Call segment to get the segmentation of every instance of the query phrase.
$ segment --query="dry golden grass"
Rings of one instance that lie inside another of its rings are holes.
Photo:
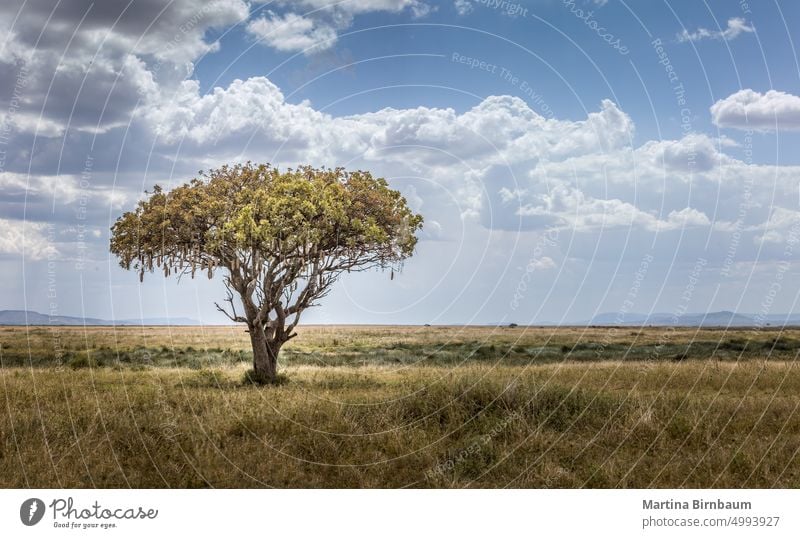
[[[481,342],[499,344],[561,345],[579,343],[600,343],[646,345],[667,341],[686,342],[698,340],[719,341],[755,339],[762,342],[773,335],[800,342],[800,328],[776,329],[718,329],[682,327],[661,327],[649,328],[627,327],[519,327],[515,328],[484,326],[430,326],[305,325],[297,329],[299,336],[287,344],[288,349],[310,350],[335,346],[351,346],[363,344],[375,347],[397,343],[430,344]],[[22,327],[0,326],[0,341],[6,350],[10,348],[52,349],[57,342],[65,349],[88,349],[104,345],[113,345],[122,349],[165,346],[179,348],[191,346],[198,349],[217,347],[249,350],[249,338],[241,325],[196,327],[138,326],[110,327],[40,326]]]
[[[247,336],[238,328],[59,328],[56,341],[50,328],[0,328],[4,366],[0,372],[0,487],[761,487],[800,487],[800,376],[795,362],[798,332],[637,329],[528,329],[409,327],[305,327],[283,358],[288,384],[261,388],[241,384],[247,361]]]

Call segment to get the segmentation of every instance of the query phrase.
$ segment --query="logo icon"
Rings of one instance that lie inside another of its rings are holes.
[[[33,526],[40,522],[45,512],[45,506],[43,500],[36,498],[30,498],[22,503],[20,510],[20,518],[23,524],[27,526]]]

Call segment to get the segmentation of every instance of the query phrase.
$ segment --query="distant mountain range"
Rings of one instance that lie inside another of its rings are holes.
[[[193,319],[180,317],[174,318],[154,318],[110,320],[95,318],[87,318],[68,316],[51,316],[28,310],[1,310],[0,315],[0,325],[57,325],[61,326],[88,325],[98,325],[102,326],[119,325],[200,325],[199,321]]]
[[[668,313],[643,314],[639,313],[626,313],[623,317],[616,313],[601,313],[588,320],[573,322],[543,322],[533,324],[542,326],[669,326],[710,327],[750,327],[758,325],[775,327],[788,326],[800,326],[800,314],[773,314],[760,317],[754,314],[741,314],[728,311],[707,313],[689,313],[678,316]],[[67,326],[110,326],[151,325],[196,326],[202,323],[194,319],[181,317],[171,318],[154,318],[109,320],[97,318],[86,318],[70,316],[52,316],[29,310],[0,310],[0,326],[48,325]],[[508,322],[488,325],[508,325]]]
[[[544,321],[531,323],[532,326],[554,326],[577,327],[600,326],[620,326],[641,327],[645,326],[706,327],[750,327],[763,326],[777,327],[800,326],[800,314],[772,314],[761,316],[754,314],[720,311],[707,313],[686,313],[682,315],[677,315],[673,313],[655,313],[649,314],[628,312],[623,315],[613,312],[601,313],[588,320],[570,321]],[[515,326],[525,326],[524,322],[518,324],[504,321],[497,323],[491,323],[486,325]]]
[[[760,325],[781,326],[791,326],[800,325],[800,314],[773,314],[764,316],[736,313],[729,311],[706,313],[688,313],[681,315],[666,313],[655,313],[651,314],[627,313],[623,315],[615,313],[603,313],[594,317],[589,321],[577,325],[597,325],[652,326],[681,326],[704,327],[744,327]]]

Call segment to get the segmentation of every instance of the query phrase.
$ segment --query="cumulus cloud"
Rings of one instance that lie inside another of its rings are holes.
[[[755,30],[753,26],[748,24],[744,18],[738,17],[728,19],[726,29],[714,30],[710,30],[702,27],[691,33],[685,29],[677,36],[678,42],[698,41],[706,39],[715,39],[729,41],[734,39],[746,33],[753,33]]]
[[[741,194],[748,183],[775,185],[779,200],[790,199],[800,167],[751,165],[727,155],[724,150],[736,144],[728,139],[692,133],[680,139],[649,141],[633,146],[634,122],[613,101],[605,100],[582,120],[568,121],[540,116],[518,97],[491,96],[462,112],[447,108],[382,109],[374,112],[337,117],[320,111],[307,102],[289,103],[278,87],[265,77],[254,77],[201,95],[197,82],[186,81],[172,100],[156,94],[144,118],[166,149],[180,144],[186,161],[215,163],[248,158],[292,165],[303,161],[334,166],[344,162],[368,168],[379,174],[432,178],[456,200],[462,219],[476,219],[488,228],[511,230],[559,226],[586,233],[601,229],[632,228],[638,233],[667,232],[689,227],[702,227],[728,233],[724,223],[736,222]],[[768,190],[751,189],[751,227],[769,218],[764,209],[772,205]],[[413,198],[430,197],[435,189],[420,186]]]
[[[376,0],[331,2],[327,0],[297,0],[289,2],[284,0],[269,5],[284,7],[288,11],[280,12],[270,10],[265,14],[250,21],[246,30],[262,44],[283,52],[302,52],[308,55],[322,52],[334,46],[338,39],[338,33],[352,26],[356,15],[373,12],[392,12],[397,13],[408,10],[416,17],[423,17],[433,9],[427,4],[418,0]]]
[[[756,243],[760,242],[778,244],[788,242],[795,244],[800,240],[800,212],[781,207],[776,207],[772,211],[768,220],[761,226],[756,227],[763,232],[753,238]]]
[[[536,203],[526,205],[519,210],[520,214],[527,216],[547,215],[556,216],[559,226],[582,232],[599,229],[622,227],[640,227],[651,232],[669,231],[692,226],[707,226],[711,223],[706,215],[696,209],[686,208],[671,211],[665,219],[659,218],[655,211],[643,210],[628,202],[614,198],[601,199],[592,197],[577,189],[559,185],[546,194],[539,195]]]
[[[0,196],[5,199],[16,196],[25,197],[29,200],[39,197],[48,197],[52,200],[57,199],[61,202],[71,203],[79,197],[79,179],[72,176],[49,176],[31,175],[9,172],[0,172]]]
[[[38,136],[61,137],[68,128],[98,134],[126,123],[140,96],[156,80],[183,79],[192,71],[191,62],[201,55],[217,49],[218,44],[205,40],[207,29],[227,26],[248,18],[249,8],[245,0],[217,0],[199,5],[191,0],[176,0],[165,5],[157,0],[136,1],[135,8],[127,9],[124,3],[81,0],[52,4],[11,0],[0,3],[0,28],[6,40],[0,53],[0,95],[18,97],[11,118],[7,110],[1,121],[19,133],[35,132]]]
[[[771,130],[800,130],[800,97],[780,91],[770,90],[763,94],[750,89],[743,89],[713,104],[710,109],[713,123],[718,126],[745,130],[749,129],[766,131]]]
[[[629,146],[634,128],[631,118],[609,100],[602,101],[599,111],[589,113],[585,120],[567,121],[545,118],[533,111],[519,98],[507,96],[490,96],[461,114],[450,108],[383,109],[375,112],[339,117],[315,110],[308,102],[289,104],[278,87],[265,77],[254,77],[202,95],[196,82],[186,80],[172,100],[158,97],[146,108],[145,119],[164,144],[180,144],[184,152],[195,152],[213,160],[252,158],[290,163],[311,162],[335,166],[343,162],[364,162],[372,169],[385,174],[404,170],[435,178],[457,196],[463,217],[476,216],[500,207],[486,207],[486,194],[491,205],[509,178],[498,181],[497,174],[504,174],[502,163],[529,166],[541,160],[558,163],[574,157],[620,151]],[[525,180],[526,170],[519,170],[520,179]]]
[[[0,255],[25,256],[32,260],[38,260],[59,255],[58,251],[50,242],[47,237],[47,231],[48,225],[44,223],[25,222],[0,218]]]
[[[672,229],[682,228],[696,226],[709,226],[711,223],[707,215],[695,209],[688,207],[678,211],[671,211],[668,216],[667,222]]]
[[[519,98],[508,96],[491,96],[461,114],[450,108],[383,109],[376,112],[337,117],[315,110],[308,102],[288,103],[279,88],[265,77],[253,77],[201,95],[197,81],[185,81],[170,100],[158,94],[142,114],[165,143],[187,142],[225,147],[227,140],[256,137],[253,142],[290,153],[294,148],[321,159],[358,155],[365,159],[406,163],[412,155],[415,163],[429,166],[450,165],[454,159],[469,160],[477,166],[487,166],[504,159],[537,158],[543,156],[554,159],[623,147],[631,141],[633,122],[611,101],[602,101],[600,111],[590,113],[586,120],[571,122],[544,118],[532,110]]]
[[[690,134],[678,140],[661,141],[653,146],[656,151],[656,158],[660,157],[663,161],[665,168],[675,171],[684,172],[706,172],[713,169],[724,157],[718,153],[717,148],[713,140],[704,135],[696,134]]]
[[[339,2],[332,2],[329,0],[282,0],[277,3],[284,5],[293,6],[297,9],[303,9],[311,11],[336,9],[351,14],[359,14],[378,11],[399,12],[407,9],[416,10],[415,13],[425,12],[429,9],[424,2],[417,0],[347,0]]]
[[[47,51],[64,52],[67,48],[74,53],[89,51],[105,57],[128,53],[178,62],[191,61],[201,54],[217,48],[216,44],[205,41],[205,33],[209,28],[227,26],[247,19],[249,12],[248,4],[242,0],[214,0],[200,4],[191,0],[174,0],[166,5],[158,0],[137,0],[134,9],[117,2],[93,2],[89,0],[74,0],[57,4],[10,0],[2,3],[0,10],[12,38],[10,46],[17,56],[25,56],[36,44],[36,52]],[[65,61],[85,59],[73,54],[66,57]]]
[[[307,53],[325,50],[331,47],[335,44],[337,37],[336,29],[332,26],[319,21],[293,13],[278,15],[270,11],[265,15],[250,22],[247,27],[248,32],[259,39],[263,43],[282,51],[303,51]]]
[[[166,99],[164,95],[155,95],[153,103],[141,112],[156,134],[167,144],[184,141],[199,145],[220,143],[237,134],[247,134],[264,129],[269,129],[268,136],[276,142],[298,142],[304,145],[315,136],[315,122],[323,124],[330,121],[330,117],[314,110],[306,103],[295,105],[286,102],[280,89],[265,77],[253,77],[245,81],[235,80],[225,89],[218,87],[206,94],[201,94],[198,81],[185,80],[172,95],[173,99]]]

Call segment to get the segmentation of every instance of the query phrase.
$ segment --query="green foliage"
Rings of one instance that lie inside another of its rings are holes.
[[[223,167],[203,173],[197,178],[168,192],[158,187],[132,211],[122,215],[112,227],[111,252],[118,256],[123,267],[144,273],[162,267],[165,274],[204,271],[210,277],[217,268],[226,267],[233,271],[245,265],[259,273],[278,263],[295,262],[308,272],[309,265],[324,259],[332,271],[396,264],[412,254],[417,241],[414,233],[421,228],[423,218],[410,210],[404,198],[381,178],[373,178],[369,172],[305,167],[280,171],[272,166],[247,163]]]

